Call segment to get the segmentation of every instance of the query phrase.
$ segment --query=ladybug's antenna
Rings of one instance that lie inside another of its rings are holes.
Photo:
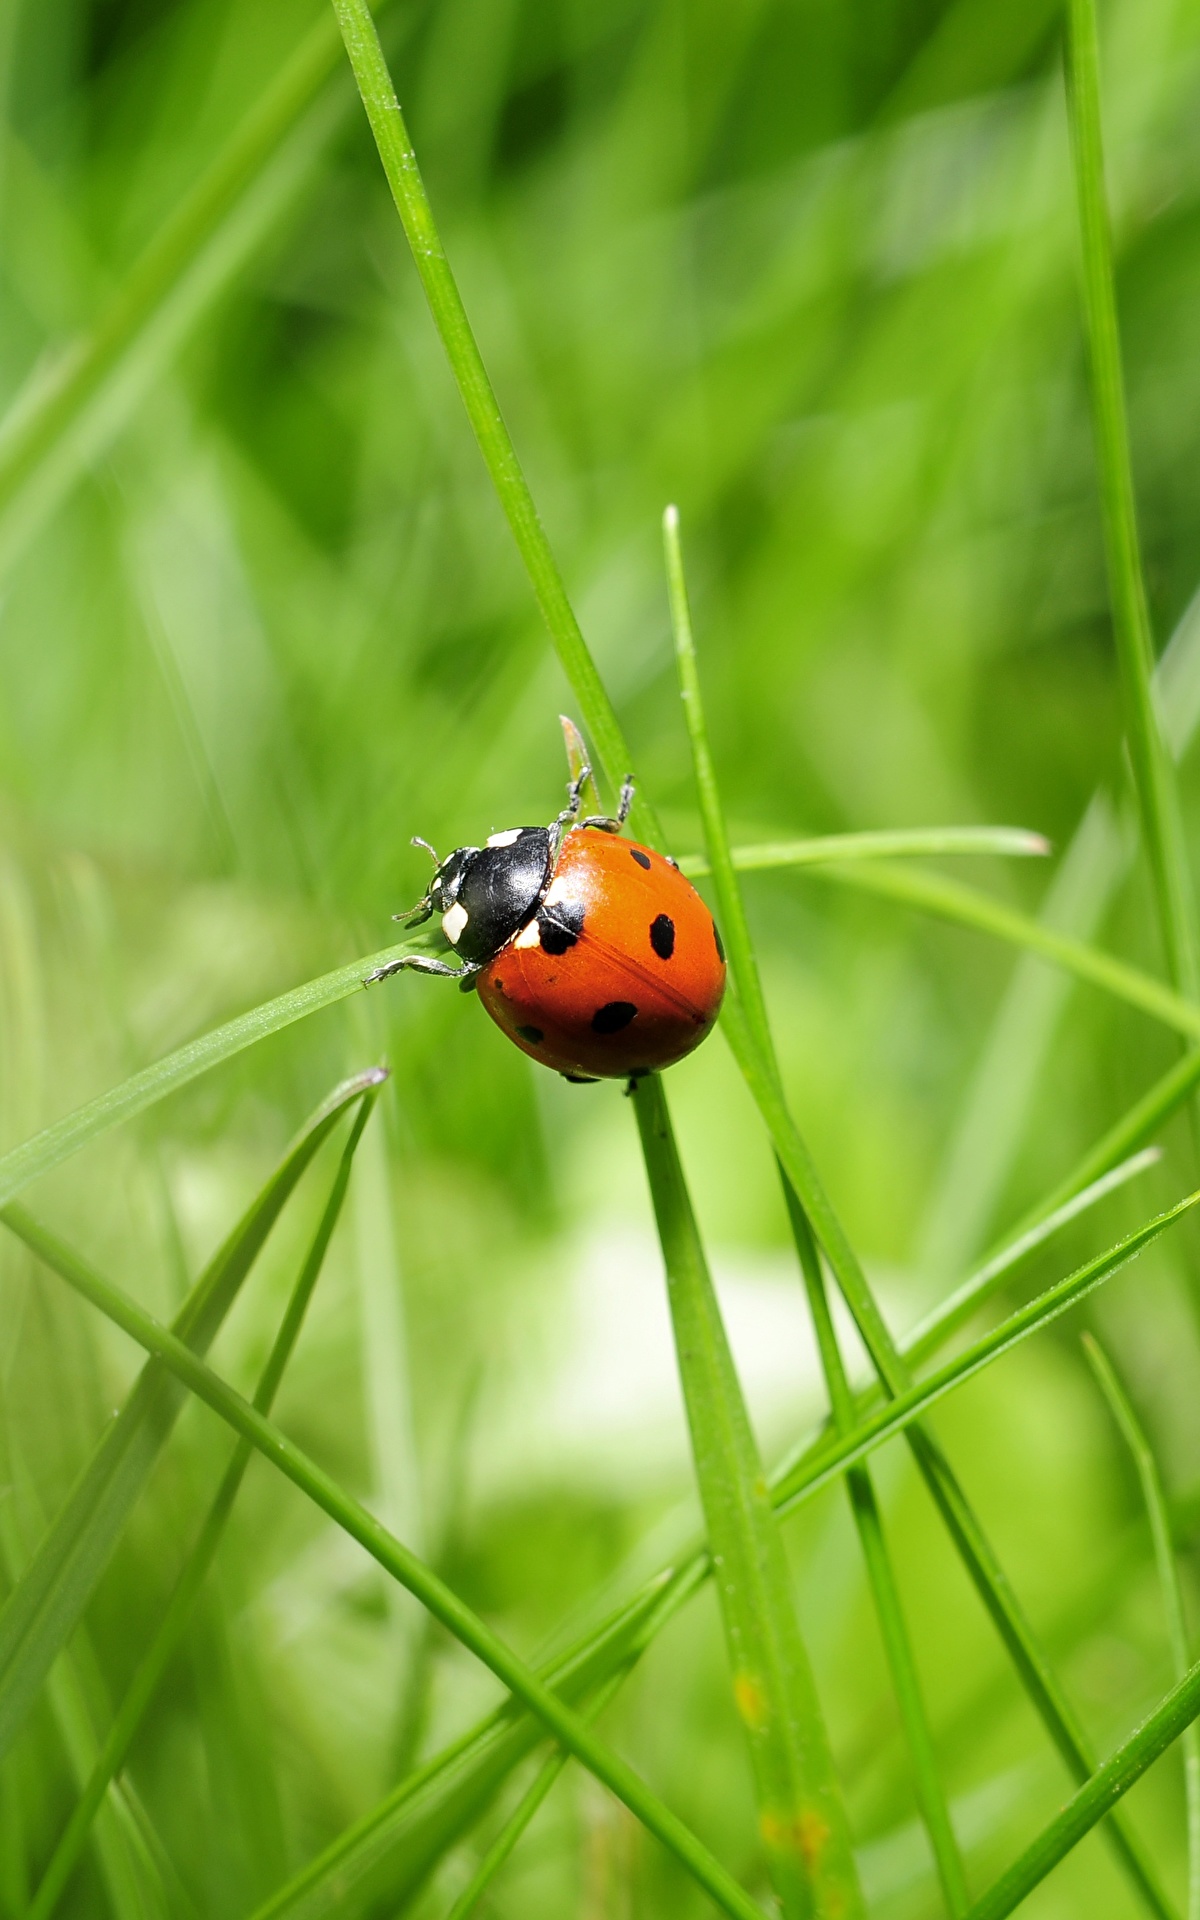
[[[440,865],[439,857],[431,844],[420,836],[412,836],[411,844],[423,848],[429,855],[436,870]]]

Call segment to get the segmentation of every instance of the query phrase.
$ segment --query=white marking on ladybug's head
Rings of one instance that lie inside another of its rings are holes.
[[[536,948],[540,942],[540,930],[536,917],[527,923],[517,934],[512,943],[514,947],[522,949]]]
[[[488,847],[499,848],[513,845],[520,837],[522,829],[518,828],[499,832],[488,837],[487,843]]]
[[[442,929],[452,945],[456,945],[468,923],[468,914],[464,907],[456,901],[442,916]]]

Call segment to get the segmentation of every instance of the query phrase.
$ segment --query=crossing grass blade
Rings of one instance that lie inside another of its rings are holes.
[[[1168,1631],[1168,1639],[1177,1682],[1185,1681],[1190,1667],[1183,1597],[1165,1492],[1155,1454],[1131,1400],[1107,1353],[1094,1335],[1083,1334],[1084,1350],[1116,1423],[1130,1451],[1138,1476],[1149,1522]],[[1188,1851],[1187,1920],[1196,1920],[1200,1912],[1200,1730],[1193,1721],[1181,1734],[1187,1815]]]
[[[1173,763],[1163,741],[1153,688],[1154,656],[1138,532],[1115,291],[1112,241],[1104,174],[1096,0],[1067,0],[1065,46],[1066,95],[1081,239],[1082,290],[1097,461],[1114,636],[1124,707],[1125,731],[1169,974],[1179,994],[1195,1000],[1199,982],[1194,900],[1180,799]]]
[[[1053,849],[1044,836],[1026,829],[1011,827],[947,827],[918,829],[872,830],[736,847],[731,850],[732,866],[738,871],[767,871],[801,866],[835,864],[846,861],[959,855],[1037,858],[1048,856]],[[690,878],[706,878],[711,872],[708,857],[697,854],[681,856],[678,865]]]
[[[124,1762],[131,1743],[186,1628],[196,1598],[217,1551],[253,1451],[248,1440],[237,1444],[196,1543],[181,1573],[160,1625],[141,1661],[97,1755],[88,1780],[50,1860],[27,1914],[27,1920],[49,1920],[68,1884],[99,1808]],[[372,1090],[363,1095],[324,1209],[294,1287],[252,1403],[260,1412],[269,1412],[298,1337],[342,1207],[356,1151],[378,1095]]]
[[[116,1419],[110,1424],[0,1616],[0,1753],[9,1746],[53,1661],[70,1636],[112,1554],[145,1481],[173,1426],[185,1398],[169,1372],[153,1361],[144,1368]],[[210,1345],[292,1190],[345,1109],[377,1086],[386,1074],[376,1067],[342,1084],[310,1119],[276,1171],[195,1284],[173,1324],[176,1336],[201,1353]]]
[[[254,1920],[326,1920],[335,1913],[347,1920],[410,1896],[542,1736],[537,1722],[506,1707],[428,1763],[315,1860],[257,1916]],[[617,1617],[600,1625],[543,1677],[569,1698],[581,1697],[631,1663],[710,1575],[707,1553],[700,1546],[648,1584]],[[1073,1303],[1052,1288],[1029,1308],[950,1364],[940,1380],[916,1393],[948,1391]],[[771,1478],[771,1498],[779,1513],[787,1512],[842,1470],[830,1460],[831,1437],[822,1433],[787,1458]],[[914,1399],[898,1415],[893,1404],[866,1437],[863,1456],[931,1403]],[[1133,1251],[1124,1243],[1080,1274],[1075,1296],[1119,1270]],[[842,1445],[853,1450],[879,1394],[866,1392],[855,1396],[856,1427]]]
[[[701,695],[676,508],[667,507],[663,523],[665,558],[678,672],[705,837],[734,988],[766,1058],[775,1063],[765,1000],[728,838]],[[914,1770],[918,1799],[949,1912],[960,1915],[968,1904],[964,1872],[935,1761],[932,1740],[869,1471],[859,1465],[849,1471],[847,1487]],[[805,1213],[785,1175],[784,1192],[815,1328],[835,1430],[843,1436],[854,1426],[853,1400],[830,1319],[819,1262]]]
[[[431,1568],[405,1546],[249,1402],[213,1372],[177,1334],[154,1319],[15,1203],[0,1213],[0,1217],[44,1263],[163,1364],[170,1374],[241,1434],[418,1600],[519,1699],[653,1833],[719,1906],[736,1920],[763,1920],[762,1911],[704,1845],[627,1764],[593,1732],[585,1720],[510,1650]]]
[[[718,1574],[717,1589],[728,1649],[734,1700],[746,1734],[755,1778],[760,1832],[772,1884],[785,1917],[865,1915],[845,1811],[810,1667],[796,1621],[786,1562],[761,1464],[680,1164],[660,1077],[654,1073],[635,1083],[632,1093],[665,1268],[675,1345],[710,1556]]]
[[[1029,1846],[1000,1879],[971,1908],[966,1920],[1005,1920],[1049,1874],[1112,1809],[1146,1771],[1200,1715],[1200,1663],[1196,1664],[1139,1728],[1104,1764],[1095,1770],[1060,1813]]]
[[[1200,1009],[1179,994],[1140,970],[1087,943],[1076,940],[962,882],[936,873],[864,862],[812,865],[813,876],[865,890],[976,930],[1036,954],[1191,1039],[1200,1038]]]

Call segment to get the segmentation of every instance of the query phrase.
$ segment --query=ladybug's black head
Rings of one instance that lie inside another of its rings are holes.
[[[479,849],[471,847],[459,847],[439,864],[429,889],[427,898],[432,911],[442,915],[456,902],[469,866]]]

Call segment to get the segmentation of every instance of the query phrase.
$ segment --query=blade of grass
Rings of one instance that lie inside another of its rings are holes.
[[[1082,1336],[1085,1353],[1136,1466],[1148,1519],[1165,1612],[1171,1656],[1177,1682],[1185,1681],[1190,1667],[1183,1598],[1165,1494],[1155,1455],[1127,1392],[1099,1341],[1087,1332]],[[1193,1721],[1181,1734],[1187,1815],[1188,1892],[1187,1920],[1200,1920],[1200,1729]]]
[[[556,1694],[424,1563],[241,1395],[215,1374],[175,1332],[158,1322],[14,1202],[0,1217],[49,1268],[167,1367],[178,1380],[254,1446],[443,1623],[446,1628],[536,1714],[541,1721],[669,1849],[723,1911],[742,1920],[763,1920],[762,1912],[696,1836],[588,1726],[581,1716]]]
[[[955,1917],[965,1913],[970,1903],[964,1869],[948,1806],[942,1787],[919,1679],[871,1476],[865,1464],[847,1469],[847,1490],[867,1569],[885,1653],[908,1746],[918,1807],[928,1836],[947,1911]],[[855,1419],[854,1401],[834,1329],[819,1257],[805,1214],[786,1182],[785,1192],[826,1381],[835,1431],[843,1438],[853,1431]]]
[[[336,81],[341,49],[334,22],[323,15],[126,274],[119,289],[91,327],[61,351],[50,367],[39,366],[0,423],[0,568],[16,556],[29,533],[101,446],[114,437],[155,375],[285,207],[331,137],[351,97]]]
[[[144,1368],[116,1419],[110,1424],[0,1617],[0,1753],[11,1743],[53,1660],[68,1639],[108,1561],[141,1490],[184,1402],[177,1384],[161,1366],[151,1363]],[[176,1335],[200,1352],[208,1348],[293,1188],[344,1110],[386,1076],[374,1068],[340,1086],[310,1119],[276,1171],[199,1278],[173,1323]]]
[[[548,1756],[508,1819],[488,1848],[471,1878],[458,1897],[448,1915],[446,1920],[467,1920],[512,1852],[568,1763],[570,1756],[564,1749],[558,1748]],[[625,1676],[624,1670],[613,1677],[600,1691],[586,1717],[593,1719],[614,1695]]]
[[[1200,1009],[1161,982],[1090,944],[1077,941],[959,881],[927,871],[863,863],[814,865],[814,876],[869,891],[985,933],[1039,955],[1191,1039],[1200,1038]]]
[[[910,830],[874,830],[736,847],[731,850],[732,865],[738,871],[758,871],[866,859],[960,855],[1019,857],[1046,857],[1053,851],[1045,837],[1029,830],[1010,827],[941,827]],[[712,872],[707,858],[699,854],[681,856],[678,863],[682,871],[691,878],[705,878]]]
[[[767,1056],[773,1056],[768,1016],[727,832],[708,736],[699,681],[676,509],[668,506],[663,521],[665,555],[678,673],[699,796],[706,848],[714,878],[732,977],[746,1016]],[[966,1911],[968,1894],[961,1860],[934,1759],[933,1745],[893,1572],[868,1470],[860,1465],[848,1473],[848,1492],[868,1571],[875,1608],[913,1764],[918,1802],[930,1841],[947,1908],[954,1916]],[[784,1192],[816,1333],[835,1429],[844,1436],[854,1425],[853,1401],[830,1319],[819,1262],[806,1215],[785,1176]]]
[[[407,1897],[535,1743],[539,1729],[527,1719],[512,1728],[510,1710],[505,1708],[430,1762],[320,1856],[254,1920],[325,1920],[335,1912],[341,1920]],[[635,1657],[706,1579],[710,1570],[706,1551],[700,1548],[649,1583],[622,1614],[591,1631],[559,1666],[544,1675],[560,1692],[595,1684]],[[828,1436],[818,1436],[782,1464],[772,1478],[771,1496],[776,1507],[794,1504],[816,1489],[815,1474],[827,1466]],[[1019,1325],[993,1336],[1007,1352],[1011,1334],[1027,1338],[1060,1303],[1043,1295]],[[862,1420],[872,1393],[856,1396],[856,1418]],[[1122,1248],[1111,1253],[1109,1272],[1124,1264]],[[988,1355],[967,1356],[962,1365],[986,1364]]]
[[[1061,1812],[971,1909],[966,1920],[1005,1920],[1113,1807],[1200,1713],[1200,1663],[1196,1664],[1140,1727],[1102,1766],[1096,1769]]]
[[[47,1866],[27,1914],[27,1920],[49,1920],[74,1871],[96,1813],[122,1765],[135,1734],[187,1626],[196,1597],[212,1563],[251,1458],[252,1446],[243,1438],[236,1447],[200,1533],[179,1578],[158,1629],[138,1667],[110,1727],[79,1800]],[[297,1339],[345,1197],[355,1153],[377,1096],[373,1090],[362,1098],[328,1198],[255,1393],[253,1405],[263,1413],[269,1412]]]
[[[633,765],[618,722],[584,640],[497,401],[444,250],[367,0],[332,0],[347,54],[422,285],[487,469],[526,568],[544,620],[574,693],[603,771],[615,792]],[[660,835],[647,799],[636,793],[629,819],[638,837],[657,844]]]
[[[408,940],[300,985],[188,1043],[60,1119],[0,1157],[0,1205],[117,1124],[135,1116],[267,1036],[332,1005],[361,989],[372,972],[424,944],[421,940]]]
[[[787,1566],[757,1448],[677,1153],[660,1076],[652,1074],[634,1084],[632,1094],[665,1267],[675,1344],[697,1478],[729,1653],[734,1700],[746,1733],[755,1777],[759,1822],[770,1878],[785,1918],[865,1914],[851,1847],[849,1827],[810,1667],[795,1617]]]
[[[1083,302],[1102,513],[1115,641],[1125,714],[1125,730],[1169,975],[1179,993],[1194,1000],[1198,984],[1195,909],[1178,788],[1172,763],[1161,734],[1152,683],[1154,657],[1138,534],[1115,293],[1112,244],[1104,175],[1097,24],[1094,0],[1067,0],[1065,54],[1066,95],[1080,224]]]
[[[720,913],[727,919],[731,969],[741,991],[727,998],[721,1024],[769,1131],[780,1167],[824,1251],[886,1393],[894,1399],[910,1388],[911,1375],[880,1313],[862,1267],[842,1227],[784,1097],[759,980],[724,831],[715,773],[708,751],[692,644],[676,512],[669,507],[663,521],[667,566],[684,698],[709,853]],[[1093,1770],[1084,1734],[980,1524],[937,1442],[922,1426],[912,1426],[905,1437],[954,1544],[1056,1746],[1077,1779]],[[1137,1840],[1115,1821],[1108,1832],[1130,1877],[1152,1910],[1164,1916],[1172,1911]],[[851,866],[846,873],[869,871]]]

